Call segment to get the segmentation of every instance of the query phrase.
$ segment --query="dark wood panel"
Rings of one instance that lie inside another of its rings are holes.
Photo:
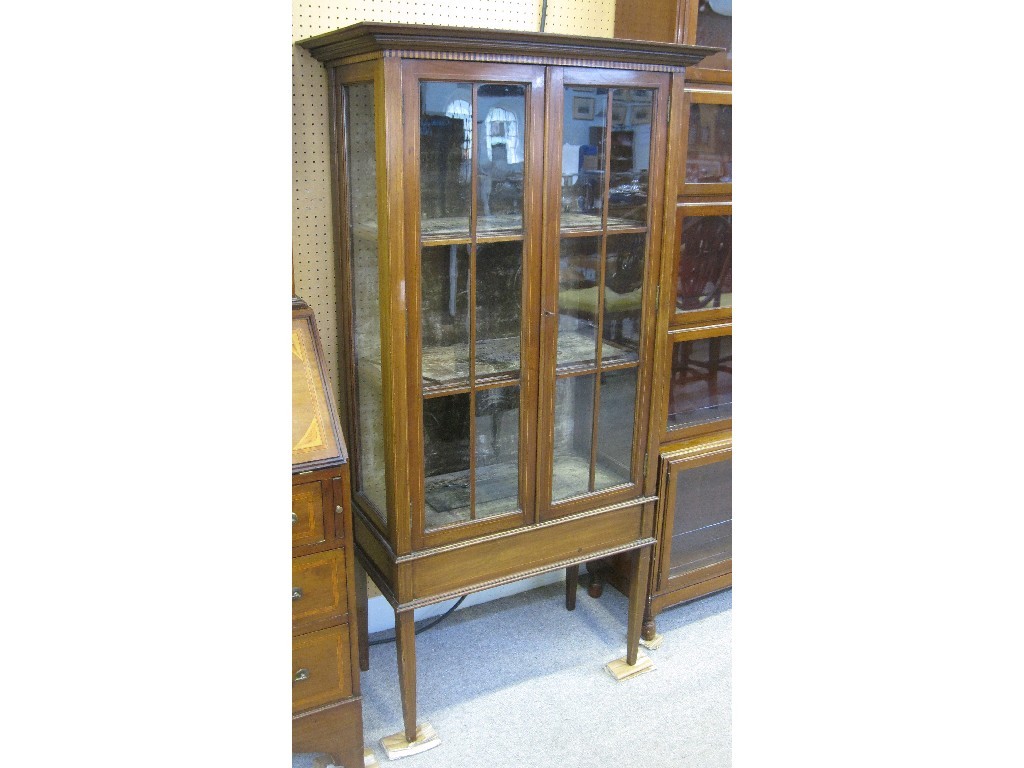
[[[414,597],[422,598],[530,570],[573,558],[583,557],[589,552],[625,545],[646,536],[641,526],[642,506],[634,506],[572,520],[558,526],[533,528],[516,535],[485,540],[468,547],[445,551],[413,561]]]
[[[362,768],[364,759],[363,730],[361,699],[357,698],[292,716],[292,753],[328,753],[336,763],[346,768]]]
[[[350,627],[346,624],[313,632],[293,638],[292,661],[292,710],[296,712],[326,704],[336,700],[350,697],[353,693],[350,644]]]
[[[293,559],[292,597],[293,633],[298,634],[329,622],[339,622],[347,619],[348,609],[348,580],[346,570],[346,549],[336,549]]]

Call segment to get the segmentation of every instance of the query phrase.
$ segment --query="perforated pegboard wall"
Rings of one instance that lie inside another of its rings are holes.
[[[304,49],[293,47],[293,254],[295,291],[314,309],[335,396],[338,392],[337,349],[338,341],[331,203],[326,69]],[[347,3],[336,0],[293,0],[293,41],[363,21],[395,22],[540,31],[541,0],[481,0],[453,3],[400,0],[353,0]],[[613,33],[615,0],[549,0],[544,31],[609,37]]]

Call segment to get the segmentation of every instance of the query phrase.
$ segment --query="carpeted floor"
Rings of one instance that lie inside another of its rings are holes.
[[[534,768],[625,766],[716,768],[731,765],[731,590],[666,610],[658,618],[658,630],[665,640],[658,650],[640,649],[653,659],[657,668],[632,680],[617,683],[602,665],[625,654],[626,598],[609,586],[598,601],[589,597],[581,585],[574,613],[564,610],[564,585],[554,584],[457,611],[439,625],[417,636],[418,720],[429,722],[440,735],[441,745],[427,752],[388,762],[378,740],[401,730],[402,722],[394,643],[371,646],[371,669],[362,676],[365,744],[373,749],[381,766],[393,764],[408,768],[476,768],[480,766]]]

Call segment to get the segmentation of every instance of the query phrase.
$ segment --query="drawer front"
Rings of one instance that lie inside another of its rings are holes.
[[[293,546],[312,545],[325,541],[324,520],[324,508],[325,502],[323,484],[318,481],[298,484],[293,484],[293,503],[292,516]]]
[[[350,627],[346,624],[309,633],[293,638],[293,713],[350,697],[353,689],[351,671],[351,662],[349,638]]]
[[[293,559],[292,600],[294,631],[314,623],[335,618],[341,619],[348,610],[345,549],[335,549]]]

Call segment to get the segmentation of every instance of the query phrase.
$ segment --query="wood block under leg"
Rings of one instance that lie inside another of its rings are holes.
[[[640,645],[650,650],[657,650],[662,644],[665,637],[661,634],[656,634],[650,641],[642,637],[639,641]]]
[[[364,749],[364,768],[379,768],[379,765],[376,759],[376,757],[372,749],[368,747]]]
[[[384,749],[389,760],[392,760],[419,753],[440,745],[440,738],[429,723],[424,722],[416,729],[416,737],[412,742],[406,739],[403,731],[381,739],[380,744]]]
[[[639,652],[637,656],[636,663],[632,665],[628,664],[626,657],[614,660],[605,665],[606,670],[618,681],[627,680],[654,669],[654,663],[646,654]]]

